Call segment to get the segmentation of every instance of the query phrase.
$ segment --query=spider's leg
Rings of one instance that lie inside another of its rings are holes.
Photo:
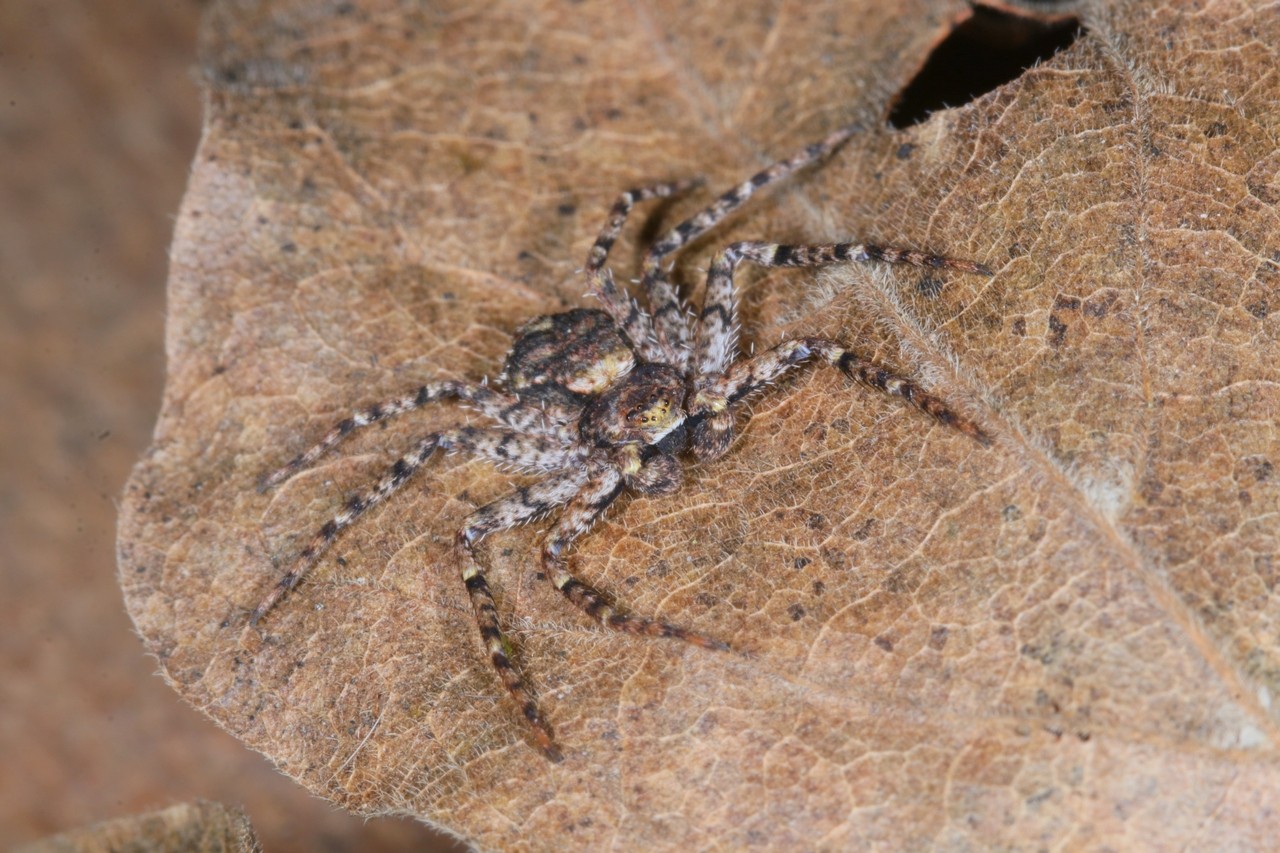
[[[623,192],[612,207],[606,221],[588,255],[584,270],[588,277],[593,279],[604,267],[610,252],[634,205],[638,202],[658,198],[664,198],[690,190],[702,184],[703,178],[694,178],[684,180],[659,183],[644,187],[636,188]]]
[[[662,353],[662,360],[682,371],[686,368],[689,356],[689,344],[692,333],[685,305],[664,270],[656,267],[646,273],[642,281],[642,287],[645,291],[651,308],[656,341]]]
[[[618,288],[610,270],[605,267],[608,255],[633,207],[638,202],[656,198],[663,198],[686,191],[702,183],[700,177],[688,180],[668,182],[629,190],[621,194],[611,209],[605,224],[589,252],[584,271],[592,283],[592,292],[601,302],[606,311],[644,358],[651,360],[661,360],[663,352],[655,348],[654,324],[650,315],[623,290]],[[657,310],[658,304],[650,301],[650,307]]]
[[[695,348],[695,376],[701,380],[718,376],[726,370],[736,355],[736,323],[733,274],[738,264],[744,259],[765,267],[812,267],[844,262],[861,262],[874,261],[905,264],[929,268],[942,268],[989,276],[992,272],[976,262],[923,253],[911,250],[849,242],[845,243],[801,246],[754,242],[739,242],[730,245],[715,256],[709,269]]]
[[[688,346],[691,335],[683,305],[662,264],[664,258],[711,229],[750,198],[757,190],[788,177],[792,173],[824,158],[856,132],[856,126],[851,125],[839,129],[787,159],[776,163],[758,172],[747,180],[725,192],[706,208],[678,225],[651,246],[644,256],[642,288],[647,294],[651,306],[656,337],[666,361],[684,370],[689,360]]]
[[[572,414],[544,410],[523,405],[517,397],[500,392],[481,384],[446,380],[422,385],[412,392],[358,411],[336,424],[319,442],[261,480],[259,491],[265,491],[289,478],[301,469],[310,465],[357,429],[441,400],[452,399],[468,403],[486,415],[496,419],[514,429],[547,433],[553,431],[560,420],[571,420]]]
[[[738,263],[745,259],[766,267],[809,267],[841,262],[877,261],[992,275],[983,265],[968,261],[895,248],[853,243],[799,246],[754,242],[734,243],[716,255],[708,272],[706,295],[695,344],[695,379],[697,391],[689,416],[699,418],[691,437],[691,449],[700,459],[709,460],[724,455],[732,441],[734,420],[730,406],[769,383],[796,364],[817,353],[855,379],[906,400],[937,419],[985,443],[990,440],[975,423],[949,408],[941,399],[928,393],[909,380],[892,373],[832,341],[816,338],[790,340],[750,360],[734,363],[737,342],[733,274]]]
[[[691,415],[703,414],[713,416],[727,412],[730,407],[772,383],[797,364],[816,356],[852,378],[888,394],[900,397],[943,424],[966,434],[984,444],[990,444],[990,438],[976,423],[947,405],[941,398],[927,392],[914,382],[896,374],[850,350],[837,341],[816,337],[805,337],[785,341],[753,358],[733,364],[725,373],[699,392],[691,409]],[[695,430],[694,441],[696,450],[698,437]]]
[[[456,536],[455,545],[462,578],[468,591],[480,633],[498,676],[532,728],[540,749],[553,761],[560,761],[561,755],[529,689],[510,659],[509,645],[500,628],[495,602],[481,568],[474,557],[474,545],[490,533],[514,527],[537,518],[570,500],[583,484],[585,476],[581,469],[575,469],[561,477],[548,478],[486,505],[470,515]]]
[[[858,125],[848,125],[833,132],[822,140],[807,146],[801,151],[758,172],[745,181],[722,194],[711,205],[678,225],[651,246],[644,256],[645,281],[649,281],[651,270],[656,270],[665,256],[671,254],[709,230],[744,203],[758,190],[787,177],[796,171],[824,158],[858,131]]]
[[[676,638],[709,649],[728,650],[725,643],[665,622],[617,612],[597,590],[574,577],[567,569],[563,552],[573,541],[586,532],[624,490],[622,474],[612,466],[595,470],[580,492],[566,506],[554,528],[544,537],[542,545],[542,561],[545,572],[557,588],[573,603],[604,626],[622,632],[651,636]]]
[[[348,500],[343,510],[323,525],[296,557],[295,562],[252,612],[250,621],[255,624],[290,590],[297,586],[313,568],[340,532],[371,508],[383,502],[396,491],[427,461],[437,448],[447,451],[464,450],[498,462],[504,462],[529,470],[556,470],[572,463],[578,458],[572,451],[548,438],[524,435],[513,430],[465,427],[428,436],[398,460],[371,491]]]

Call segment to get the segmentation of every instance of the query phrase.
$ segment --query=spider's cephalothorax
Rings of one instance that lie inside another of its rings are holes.
[[[539,748],[555,761],[561,754],[530,690],[510,659],[494,601],[473,549],[488,534],[533,521],[559,508],[559,518],[542,539],[541,558],[545,575],[575,605],[609,629],[679,639],[710,649],[727,649],[722,642],[662,621],[616,611],[602,594],[570,574],[564,552],[622,493],[668,494],[681,487],[684,458],[712,461],[729,450],[741,402],[805,360],[819,360],[870,386],[899,397],[941,422],[985,443],[988,437],[976,424],[910,380],[892,373],[830,338],[790,338],[751,358],[738,358],[733,282],[734,269],[744,260],[766,267],[811,267],[841,262],[880,261],[990,275],[980,264],[901,249],[853,243],[795,246],[755,242],[734,243],[716,254],[709,268],[701,310],[690,316],[671,283],[663,259],[714,226],[758,190],[825,156],[854,133],[848,127],[751,177],[666,234],[646,251],[640,285],[649,310],[618,289],[605,260],[634,203],[690,189],[697,181],[659,184],[622,193],[592,248],[584,270],[603,309],[580,309],[536,318],[519,329],[500,379],[501,390],[477,382],[441,381],[359,411],[337,424],[321,441],[263,480],[262,489],[274,486],[320,457],[355,429],[442,399],[461,400],[496,423],[487,427],[465,426],[427,435],[397,461],[371,491],[348,501],[342,511],[324,524],[250,616],[254,624],[308,573],[342,529],[394,492],[438,450],[461,450],[542,478],[472,512],[455,536],[456,556],[486,649],[499,678],[526,718]]]

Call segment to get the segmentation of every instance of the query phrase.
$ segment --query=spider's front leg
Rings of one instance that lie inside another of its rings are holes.
[[[896,248],[854,243],[796,246],[744,241],[731,245],[715,256],[708,273],[705,298],[695,346],[695,394],[688,414],[696,421],[691,438],[692,451],[701,459],[714,459],[726,453],[733,437],[733,405],[778,378],[789,369],[816,354],[851,377],[908,402],[938,420],[987,444],[989,438],[977,425],[910,380],[897,375],[831,340],[813,337],[789,340],[751,359],[735,363],[737,345],[733,274],[740,261],[747,260],[766,267],[812,267],[835,263],[876,261],[955,270],[989,276],[991,272],[975,262]]]

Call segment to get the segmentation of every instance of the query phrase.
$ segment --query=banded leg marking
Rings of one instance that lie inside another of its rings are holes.
[[[608,255],[636,202],[659,198],[665,198],[688,190],[701,184],[702,178],[685,180],[662,183],[630,190],[622,193],[611,209],[605,224],[588,255],[584,271],[592,283],[592,293],[599,298],[604,308],[642,356],[651,360],[662,358],[665,353],[655,348],[655,334],[651,319],[625,291],[618,288],[610,270],[605,267]],[[655,307],[651,299],[650,306]]]
[[[806,337],[785,341],[749,360],[736,363],[722,376],[714,381],[697,395],[690,415],[720,413],[777,380],[789,370],[813,356],[819,357],[851,378],[889,395],[899,397],[944,425],[966,434],[985,445],[990,444],[991,438],[973,421],[951,408],[940,398],[926,391],[913,381],[898,375],[848,349],[838,342],[826,338]]]
[[[317,443],[262,479],[259,486],[260,493],[270,489],[312,464],[357,429],[370,425],[438,401],[453,399],[469,403],[483,413],[515,429],[551,434],[559,423],[573,419],[571,412],[546,411],[522,405],[517,397],[497,391],[481,384],[455,381],[442,381],[423,385],[408,394],[359,410],[338,423]]]
[[[341,512],[324,524],[297,556],[293,565],[253,611],[249,621],[255,624],[289,591],[298,585],[313,568],[341,531],[371,508],[381,503],[397,490],[439,449],[446,451],[465,450],[499,463],[512,462],[515,455],[522,455],[528,468],[559,470],[581,460],[573,449],[566,449],[551,439],[538,436],[528,436],[512,430],[464,427],[428,436],[398,460],[369,493],[352,497]]]
[[[860,262],[875,261],[904,264],[929,268],[942,268],[989,276],[992,272],[977,262],[934,255],[903,249],[850,242],[803,246],[756,242],[738,242],[730,245],[716,255],[708,271],[703,308],[700,314],[694,354],[697,375],[702,378],[716,376],[728,369],[736,355],[736,312],[733,275],[738,264],[745,259],[765,267],[812,267],[844,262]]]
[[[542,562],[544,570],[555,586],[576,606],[605,627],[622,632],[646,636],[676,638],[708,649],[728,650],[727,644],[701,634],[658,620],[618,613],[596,589],[574,577],[567,569],[564,551],[573,541],[586,532],[624,490],[622,475],[616,469],[607,468],[597,472],[566,507],[554,528],[545,537],[542,544]]]
[[[809,145],[789,158],[775,163],[719,196],[711,205],[678,225],[651,246],[644,256],[645,277],[658,267],[662,259],[708,231],[743,204],[757,191],[787,177],[796,171],[823,159],[858,131],[857,125],[849,125],[836,130],[820,141]]]
[[[455,537],[455,550],[462,579],[468,592],[482,640],[499,679],[531,727],[538,747],[550,760],[559,762],[562,756],[527,684],[511,661],[510,646],[501,629],[495,602],[482,570],[474,555],[473,546],[490,533],[514,527],[537,518],[570,500],[585,480],[585,474],[575,471],[571,476],[541,481],[482,507],[470,515]]]

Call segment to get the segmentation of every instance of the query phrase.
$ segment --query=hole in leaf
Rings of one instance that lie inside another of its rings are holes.
[[[1061,15],[1045,18],[1016,14],[979,5],[936,46],[921,69],[895,100],[887,117],[891,126],[901,129],[920,123],[936,110],[962,105],[1016,78],[1037,62],[1045,60],[1072,44],[1083,32],[1078,17]]]

